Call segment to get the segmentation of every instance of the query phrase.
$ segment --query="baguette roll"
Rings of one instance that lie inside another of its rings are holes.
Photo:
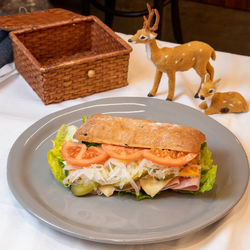
[[[190,127],[180,125],[136,119],[125,117],[118,117],[102,114],[95,114],[88,118],[86,122],[81,125],[74,135],[74,139],[87,142],[111,144],[116,145],[141,148],[151,148],[166,149],[185,152],[199,152],[201,145],[205,140],[206,138],[204,134],[198,130]]]

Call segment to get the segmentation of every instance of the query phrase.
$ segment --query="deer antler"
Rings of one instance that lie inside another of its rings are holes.
[[[148,16],[148,20],[145,15],[144,17],[144,22],[143,27],[148,30],[150,30],[150,24],[154,14],[154,12],[151,8],[151,7],[147,2],[147,7],[149,15]]]
[[[154,24],[153,27],[150,28],[150,31],[154,31],[158,29],[158,25],[160,20],[160,16],[158,10],[156,9],[154,9],[154,12],[156,16],[156,19]]]
[[[158,29],[158,25],[159,23],[160,17],[159,13],[157,9],[151,9],[150,5],[147,2],[148,13],[149,11],[148,20],[145,15],[144,17],[144,21],[143,28],[145,28],[145,29],[150,31],[154,31]],[[156,15],[156,19],[154,25],[151,27],[150,28],[150,24],[152,20],[154,14]]]

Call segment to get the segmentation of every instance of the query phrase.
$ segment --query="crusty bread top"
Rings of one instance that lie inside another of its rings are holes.
[[[168,149],[187,152],[199,152],[201,144],[206,140],[205,135],[197,129],[185,126],[144,120],[140,120],[126,117],[118,117],[101,114],[95,114],[88,118],[86,122],[78,129],[74,135],[74,138],[81,141],[119,145],[125,146],[145,148],[151,148]]]

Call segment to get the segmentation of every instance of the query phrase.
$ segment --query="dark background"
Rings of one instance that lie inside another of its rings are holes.
[[[217,50],[250,56],[250,0],[179,0],[179,13],[183,42],[195,40],[203,41],[208,43]],[[64,8],[79,13],[83,13],[87,0],[4,0],[0,0],[0,11],[12,13],[17,12],[20,6],[26,7],[28,11],[31,8],[43,9],[57,7]],[[143,17],[130,18],[124,17],[114,17],[112,28],[115,31],[127,34],[133,34],[142,27]],[[161,40],[172,42],[176,42],[173,32],[171,13],[171,4],[166,4],[163,10],[162,18]],[[128,11],[143,10],[146,6],[146,1],[153,5],[153,0],[116,0],[116,10],[124,10]],[[104,12],[96,8],[90,4],[90,14],[95,15],[104,21]],[[103,5],[104,0],[96,0]]]

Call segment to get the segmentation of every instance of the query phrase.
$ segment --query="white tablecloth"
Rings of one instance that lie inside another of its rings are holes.
[[[250,249],[250,192],[249,187],[241,200],[231,211],[228,215],[218,222],[196,233],[192,233],[181,239],[152,245],[128,246],[107,245],[83,240],[68,236],[51,229],[29,214],[16,200],[9,189],[6,176],[7,168],[7,158],[11,147],[19,135],[32,124],[50,113],[78,104],[105,97],[122,96],[139,96],[143,97],[147,95],[152,86],[155,68],[153,64],[147,60],[144,45],[133,45],[133,51],[130,57],[128,78],[129,86],[85,97],[46,106],[42,102],[25,81],[16,71],[7,79],[0,81],[0,181],[1,185],[0,192],[0,245],[1,249],[49,250],[64,249],[193,249],[206,249],[221,250]],[[219,90],[224,91],[239,91],[250,103],[250,57],[218,52],[216,61],[212,63],[215,69],[215,79],[222,78]],[[239,138],[250,160],[250,112],[241,114],[212,115],[211,117],[232,131]],[[175,101],[198,109],[199,100],[192,98],[198,88],[200,79],[193,70],[176,74],[176,96]],[[167,95],[167,77],[164,75],[156,98],[165,99]],[[158,41],[159,46],[173,46],[175,45]],[[121,37],[126,40],[130,37],[120,33]],[[8,67],[13,67],[13,64]]]

